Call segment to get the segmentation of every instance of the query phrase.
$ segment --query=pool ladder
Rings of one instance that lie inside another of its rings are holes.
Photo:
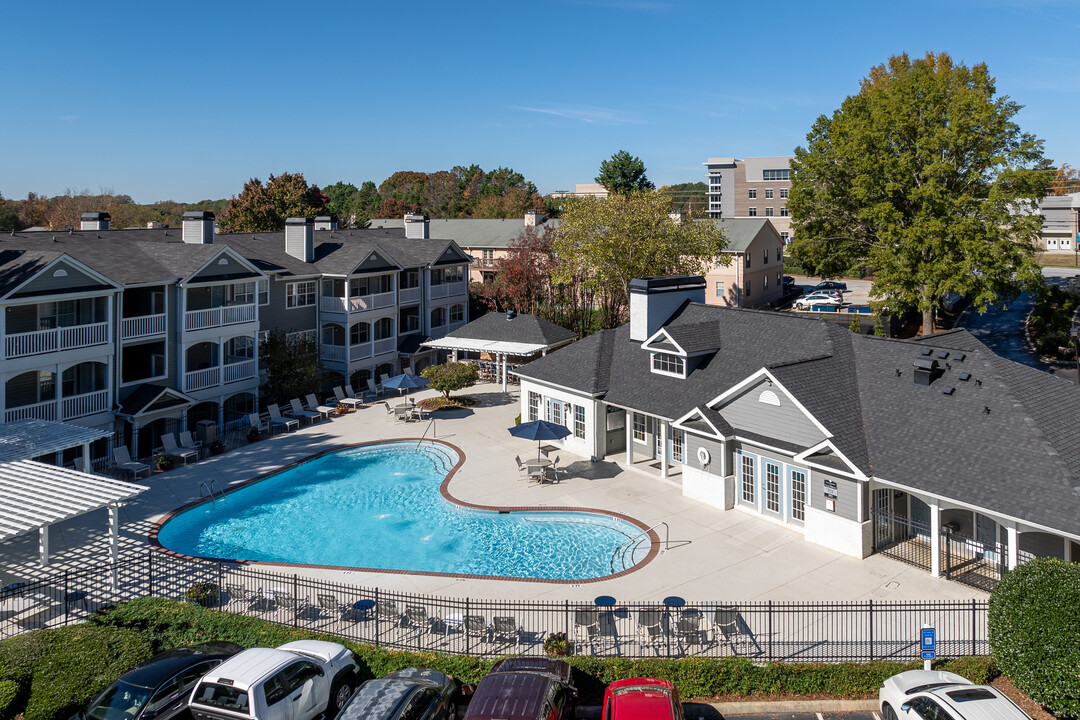
[[[416,449],[419,449],[422,443],[426,437],[428,430],[432,430],[432,438],[435,435],[434,430],[435,418],[431,418],[429,422],[417,444]]]
[[[208,485],[207,482],[200,482],[200,499],[204,497],[210,497],[212,504],[216,504],[219,498],[223,503],[225,500],[225,496],[224,491],[216,488],[216,479],[211,478]],[[217,490],[217,497],[215,497],[214,490]]]
[[[640,543],[640,538],[647,538],[649,533],[662,525],[666,531],[662,542],[665,551],[671,548],[674,541],[676,547],[690,544],[692,540],[670,541],[670,528],[668,523],[662,521],[635,535],[617,547],[612,554],[610,562],[611,572],[614,573],[626,569],[627,554],[629,553],[631,561]],[[616,569],[617,559],[620,566],[618,570]]]

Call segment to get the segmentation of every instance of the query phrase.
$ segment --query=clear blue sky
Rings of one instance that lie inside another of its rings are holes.
[[[5,5],[2,67],[4,110],[0,115],[0,194],[21,199],[30,191],[52,195],[71,189],[112,190],[145,202],[168,199],[188,202],[237,194],[247,179],[292,170],[321,185],[383,179],[397,170],[437,171],[461,164],[514,167],[546,192],[593,180],[600,162],[621,148],[641,157],[656,185],[705,179],[701,162],[711,156],[783,155],[802,143],[815,117],[835,110],[871,67],[900,52],[946,51],[966,65],[986,61],[1002,92],[1025,106],[1018,119],[1022,128],[1044,139],[1047,157],[1080,167],[1080,61],[1074,47],[1080,37],[1080,3],[1065,1],[753,2],[653,0],[463,0],[311,3],[244,0],[177,3],[150,2],[10,2]]]

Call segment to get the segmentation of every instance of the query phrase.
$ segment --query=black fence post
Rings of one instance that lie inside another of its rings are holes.
[[[874,607],[872,598],[868,602],[869,628],[869,660],[872,661],[875,659],[874,654],[874,630],[873,611]]]
[[[462,620],[462,627],[466,637],[466,654],[471,654],[471,636],[468,630],[468,621],[470,613],[470,600],[467,596],[465,600],[465,608]]]
[[[972,612],[971,616],[972,620],[971,627],[971,647],[973,656],[977,654],[976,649],[976,629],[977,625],[976,606],[976,599],[972,598],[971,602]]]
[[[565,634],[567,638],[568,647],[571,641],[570,626],[570,621],[569,600],[564,600],[564,622]]]
[[[153,567],[152,563],[153,555],[153,550],[148,550],[147,561],[148,584],[147,595],[149,596],[153,596]]]
[[[68,625],[69,603],[69,575],[67,570],[64,571],[64,588],[63,592],[64,612],[64,624]]]
[[[768,660],[773,660],[773,601],[769,599],[768,604],[767,623],[768,645]]]
[[[376,586],[374,593],[376,605],[375,610],[375,630],[374,645],[379,646],[380,628],[379,593],[379,588]]]
[[[223,564],[220,560],[217,564],[218,568],[217,576],[218,582],[218,609],[219,611],[223,610],[224,605],[223,598],[225,590],[224,585],[224,577]]]
[[[293,573],[293,593],[292,591],[293,602],[292,612],[293,616],[293,626],[294,628],[298,627],[298,620],[296,608],[296,604],[298,596],[298,579],[297,574]]]

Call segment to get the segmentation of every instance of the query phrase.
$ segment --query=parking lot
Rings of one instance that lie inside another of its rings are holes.
[[[870,299],[869,294],[872,282],[867,279],[842,279],[841,281],[846,283],[848,290],[842,294],[844,306],[863,306],[868,304]],[[822,280],[820,278],[799,276],[795,275],[795,285],[801,288],[805,295]]]

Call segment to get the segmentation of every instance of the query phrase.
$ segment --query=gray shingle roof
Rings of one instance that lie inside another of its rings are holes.
[[[754,218],[725,218],[712,221],[723,231],[728,240],[728,244],[724,251],[734,253],[745,252],[755,239],[764,232],[767,236],[779,242],[781,237],[767,217],[756,217]]]
[[[480,247],[505,248],[525,231],[524,218],[511,218],[507,219],[433,219],[429,221],[429,237],[452,240],[462,247]],[[390,219],[371,219],[371,228],[398,229],[404,227],[403,219],[398,218]],[[537,227],[537,231],[541,231],[545,228],[557,228],[560,223],[558,219],[549,219]]]
[[[450,337],[500,341],[541,345],[551,345],[576,338],[576,333],[531,314],[517,314],[509,321],[505,313],[490,312],[474,320],[448,335]]]

